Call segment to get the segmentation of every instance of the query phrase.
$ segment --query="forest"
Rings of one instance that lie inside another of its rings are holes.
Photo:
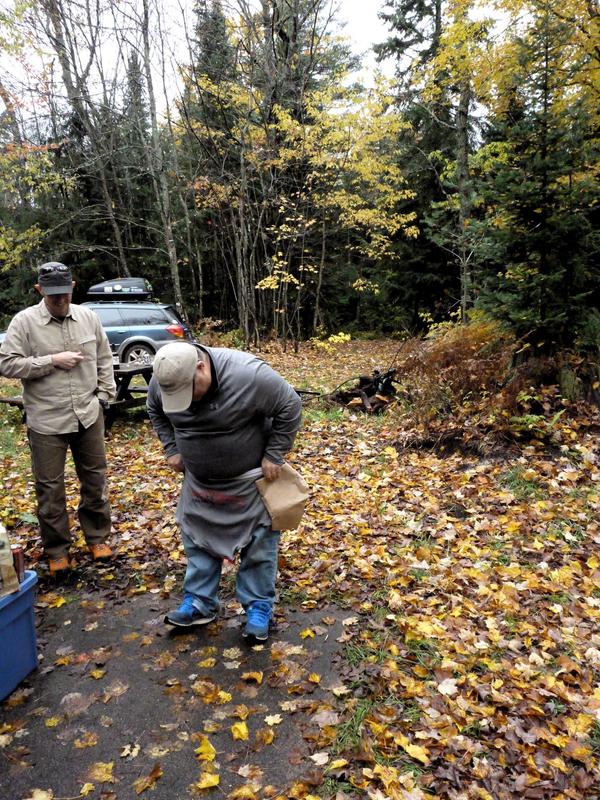
[[[48,572],[41,543],[20,382],[2,377],[0,415],[0,522],[37,582],[32,672],[0,703],[0,796],[16,800],[226,798],[230,800],[598,800],[600,796],[600,286],[599,182],[600,15],[593,0],[381,0],[379,12],[388,33],[372,44],[384,71],[366,75],[341,26],[344,0],[265,0],[7,0],[0,9],[0,324],[36,300],[36,266],[47,260],[64,261],[75,271],[75,303],[98,281],[134,276],[150,281],[156,298],[176,304],[202,344],[251,350],[282,374],[303,398],[302,424],[288,462],[304,475],[311,491],[302,523],[281,535],[275,613],[269,642],[250,647],[241,636],[242,610],[235,596],[235,563],[223,562],[220,615],[204,627],[169,635],[163,617],[179,600],[187,560],[174,511],[182,486],[141,408],[120,409],[107,425],[106,445],[114,559],[99,564],[91,560],[77,513],[80,481],[69,459],[65,480],[74,567],[62,583]],[[3,627],[5,597],[0,597],[0,656],[19,647]]]
[[[390,0],[380,8],[390,36],[373,44],[379,57],[395,59],[395,77],[374,76],[368,87],[356,80],[359,61],[344,38],[335,5],[326,0],[201,0],[176,10],[156,2],[20,0],[0,11],[1,82],[0,149],[0,298],[4,328],[16,310],[33,301],[34,267],[48,258],[69,262],[77,277],[76,301],[93,282],[136,275],[150,280],[159,299],[176,303],[191,324],[232,333],[232,341],[254,345],[269,337],[295,342],[341,331],[406,338],[440,322],[490,318],[509,329],[524,350],[542,356],[565,350],[595,358],[600,343],[598,197],[599,18],[596,4],[583,0],[501,0],[481,4],[471,0]]]

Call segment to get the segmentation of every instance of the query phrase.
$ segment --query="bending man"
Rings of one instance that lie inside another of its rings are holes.
[[[218,591],[223,558],[232,559],[239,550],[240,562],[236,584],[236,596],[248,615],[243,635],[262,640],[267,638],[274,605],[279,532],[271,530],[271,522],[254,482],[263,475],[268,481],[277,478],[286,453],[290,450],[300,423],[301,403],[297,394],[287,382],[264,362],[250,354],[228,349],[197,347],[188,343],[171,343],[160,349],[154,360],[154,374],[148,392],[148,410],[152,424],[163,445],[169,467],[185,473],[177,513],[188,563],[184,583],[184,599],[178,609],[168,613],[164,622],[180,627],[206,624],[215,618],[219,610]]]

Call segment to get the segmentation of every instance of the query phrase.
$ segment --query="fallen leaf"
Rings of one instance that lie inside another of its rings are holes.
[[[211,788],[219,785],[220,781],[220,775],[213,773],[201,773],[199,780],[192,787],[197,790],[202,790]]]
[[[216,756],[216,750],[210,741],[207,736],[202,735],[198,748],[194,752],[199,761],[213,762]]]
[[[440,693],[447,696],[452,696],[458,692],[458,688],[456,684],[456,680],[452,678],[447,678],[437,685],[437,688]]]
[[[90,780],[102,783],[114,783],[115,779],[112,774],[114,766],[114,762],[97,762],[92,765],[89,771],[89,776]]]
[[[157,780],[163,775],[163,771],[159,763],[156,763],[149,774],[147,776],[141,777],[134,781],[133,786],[138,796],[145,791],[154,787]]]
[[[97,735],[92,732],[85,732],[84,735],[74,741],[74,746],[79,749],[82,749],[94,746],[97,744],[98,740]]]
[[[248,672],[242,673],[241,678],[246,681],[254,681],[258,684],[261,684],[263,679],[263,671],[256,671],[254,672]]]
[[[231,726],[231,732],[234,740],[240,740],[244,741],[249,738],[249,734],[247,726],[245,722],[241,721]]]

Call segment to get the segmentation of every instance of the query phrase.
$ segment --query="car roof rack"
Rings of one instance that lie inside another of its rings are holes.
[[[153,291],[150,283],[146,280],[142,278],[129,277],[109,280],[99,283],[90,287],[87,292],[87,297],[91,300],[104,301],[127,300],[131,301],[151,299]]]

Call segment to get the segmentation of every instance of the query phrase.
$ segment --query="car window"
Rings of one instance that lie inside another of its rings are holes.
[[[155,308],[157,309],[147,308],[138,309],[130,308],[126,308],[121,311],[126,321],[129,326],[144,325],[164,325],[169,319],[162,308]]]
[[[183,320],[179,314],[173,306],[170,305],[165,307],[166,313],[173,319],[171,320],[183,324]]]
[[[107,307],[94,309],[104,327],[117,327],[125,324],[120,314],[118,309]]]

